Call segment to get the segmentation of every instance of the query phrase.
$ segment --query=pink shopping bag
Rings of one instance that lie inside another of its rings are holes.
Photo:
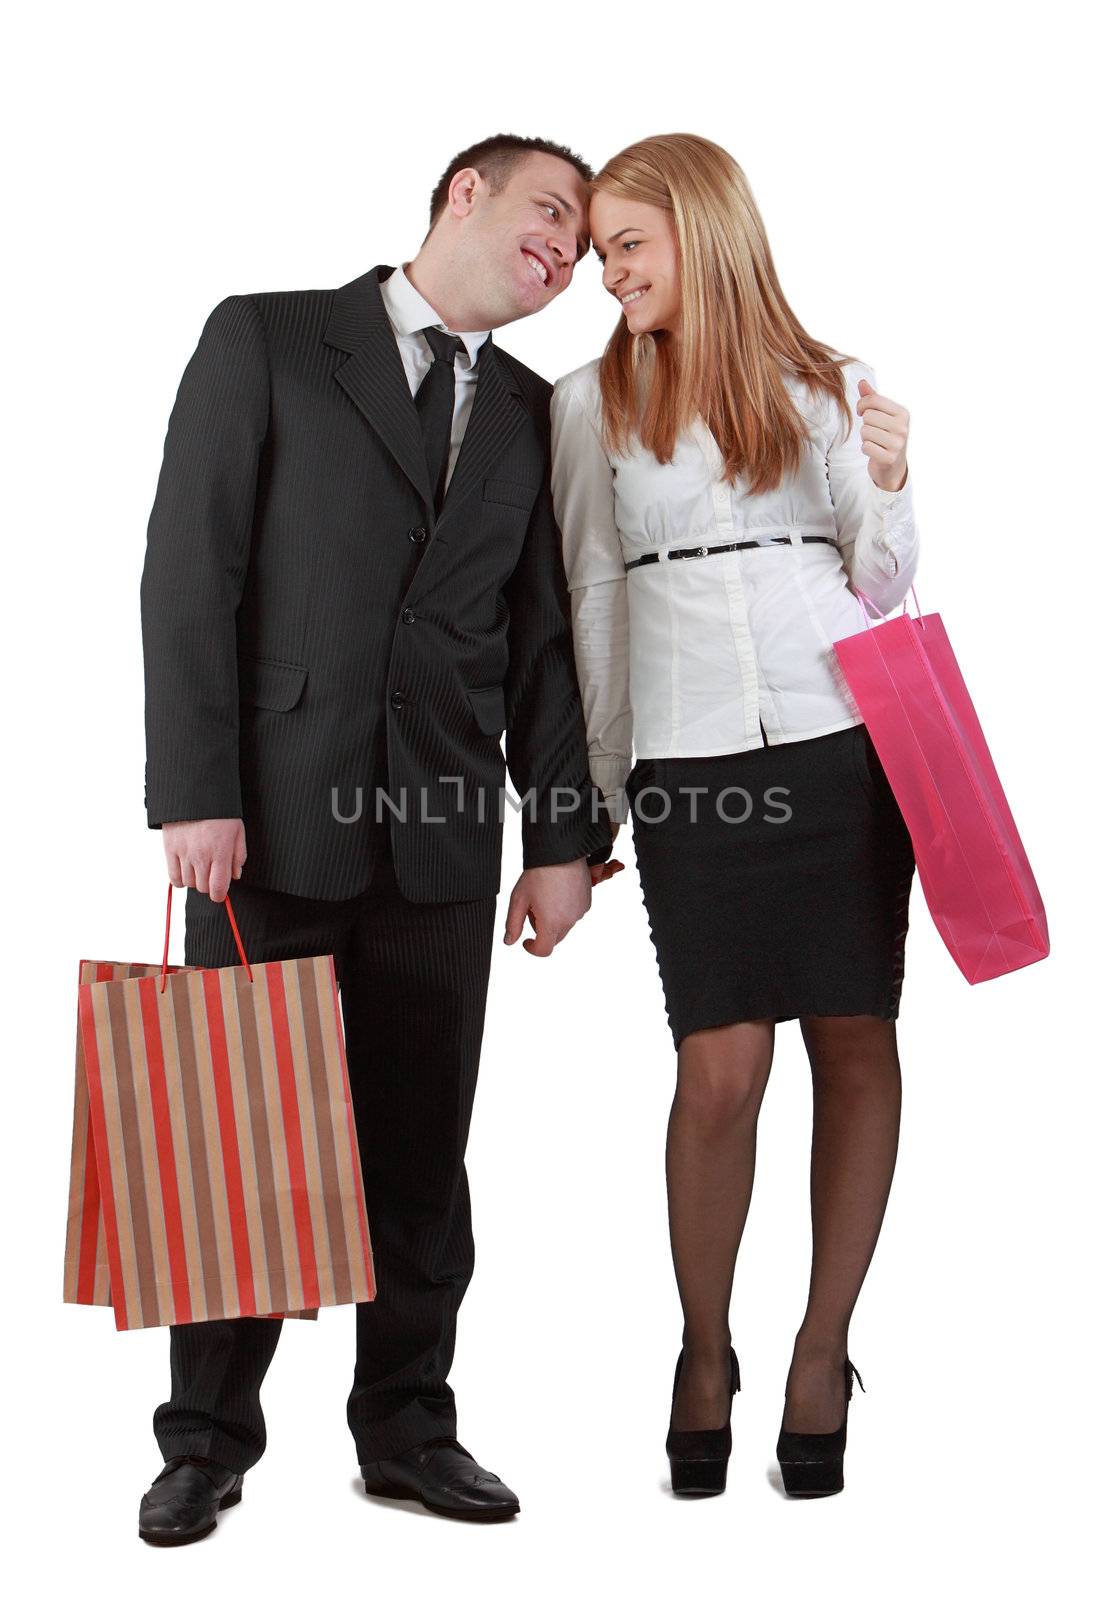
[[[939,615],[902,615],[872,625],[861,601],[865,630],[835,642],[837,657],[907,825],[912,841],[919,877],[931,916],[956,964],[970,983],[982,982],[1044,959],[1050,950],[1044,906],[974,708]]]

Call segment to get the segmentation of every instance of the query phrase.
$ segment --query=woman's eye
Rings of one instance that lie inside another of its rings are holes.
[[[640,241],[625,241],[622,246],[622,250],[626,252],[630,249],[634,249]]]

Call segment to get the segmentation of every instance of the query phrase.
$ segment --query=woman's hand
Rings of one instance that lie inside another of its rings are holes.
[[[909,432],[909,414],[905,408],[874,390],[868,380],[860,379],[858,385],[861,397],[856,409],[861,419],[862,450],[869,456],[869,474],[875,484],[883,490],[892,491],[902,488],[907,476],[907,443]]]
[[[591,885],[595,887],[625,869],[625,864],[621,861],[611,858],[606,862],[590,867]],[[610,827],[614,845],[619,832],[619,824],[610,818]]]

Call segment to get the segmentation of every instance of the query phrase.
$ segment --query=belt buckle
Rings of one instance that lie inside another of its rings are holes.
[[[708,554],[708,547],[702,546],[690,552],[684,552],[681,559],[694,559],[706,557]]]

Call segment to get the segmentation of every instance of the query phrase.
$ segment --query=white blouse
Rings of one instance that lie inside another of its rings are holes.
[[[831,643],[864,627],[856,591],[886,613],[902,601],[915,574],[918,546],[909,477],[900,491],[883,491],[873,483],[861,445],[857,381],[876,377],[862,361],[841,368],[853,420],[850,434],[832,396],[815,397],[797,380],[786,381],[810,428],[800,467],[771,492],[752,495],[741,478],[731,487],[722,480],[723,458],[710,430],[700,421],[680,435],[673,460],[663,465],[637,441],[624,456],[605,450],[597,360],[558,379],[552,397],[552,486],[570,595],[576,663],[586,722],[590,772],[617,823],[625,816],[623,788],[634,758],[719,755],[774,744],[819,736],[861,722]],[[667,560],[666,551],[697,548],[758,539],[764,547]],[[654,551],[660,559],[625,570],[625,563]],[[801,543],[802,535],[828,536],[832,543]]]

